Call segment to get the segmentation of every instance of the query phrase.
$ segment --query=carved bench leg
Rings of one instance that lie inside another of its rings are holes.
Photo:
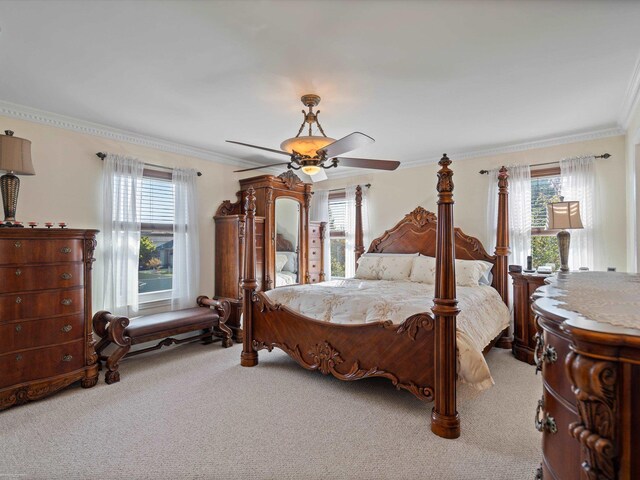
[[[102,370],[102,362],[101,358],[102,352],[107,346],[111,344],[110,340],[107,338],[101,338],[95,346],[95,350],[97,357],[97,361],[98,371]]]
[[[106,362],[106,366],[107,370],[105,374],[105,383],[110,384],[115,383],[120,381],[120,375],[118,370],[119,366],[119,360],[128,353],[131,347],[129,345],[125,346],[121,346],[114,351],[108,358]]]
[[[225,348],[231,347],[233,344],[232,336],[233,334],[232,330],[226,325],[224,318],[220,318],[219,323],[217,328],[221,332],[222,336],[222,346]]]

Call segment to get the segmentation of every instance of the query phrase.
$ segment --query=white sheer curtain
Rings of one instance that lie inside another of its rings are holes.
[[[509,177],[509,227],[511,252],[508,263],[526,266],[526,257],[531,253],[531,178],[529,165],[507,166]],[[498,177],[499,169],[494,169],[489,172],[489,180],[487,230],[490,243],[488,247],[492,254],[496,244],[497,234],[498,198]]]
[[[355,262],[355,237],[356,187],[359,185],[351,185],[345,188],[346,205],[345,226],[345,277],[349,278],[354,276],[356,267]],[[368,208],[368,187],[362,187],[362,211],[363,242],[366,250],[368,246],[369,229]]]
[[[173,310],[195,306],[199,281],[199,245],[198,222],[197,183],[197,172],[192,169],[177,169],[173,169],[172,180],[174,192],[173,266],[172,289],[171,298]]]
[[[329,190],[316,190],[313,194],[310,207],[310,220],[313,221],[327,222],[326,226],[324,244],[323,243],[324,257],[323,270],[325,273],[325,280],[331,280],[331,256],[329,222],[330,218],[329,211]]]
[[[117,315],[131,316],[138,311],[138,269],[141,222],[140,199],[144,163],[136,159],[118,155],[108,154],[104,160],[103,195],[104,195],[103,214],[104,270],[104,295],[103,308]]]
[[[345,188],[345,197],[346,201],[345,214],[345,278],[355,277],[355,194],[356,185],[351,185]]]
[[[594,270],[594,227],[596,214],[595,189],[594,156],[579,156],[581,157],[568,158],[560,161],[561,177],[561,193],[565,200],[580,201],[580,213],[584,228],[571,230],[569,261],[570,270],[576,270],[580,267],[587,267]]]

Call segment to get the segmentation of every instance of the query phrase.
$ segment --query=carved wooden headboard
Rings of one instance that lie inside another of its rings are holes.
[[[279,232],[276,236],[276,251],[280,251],[293,252],[298,250],[296,249],[295,251],[292,242],[288,240],[280,233]]]
[[[414,253],[418,252],[423,255],[436,257],[436,239],[437,219],[435,214],[419,206],[406,216],[392,228],[384,232],[383,235],[373,240],[366,253]],[[477,238],[466,235],[459,228],[455,228],[455,255],[457,259],[472,260],[484,260],[494,264],[494,288],[496,278],[495,271],[496,257],[488,254],[482,244]]]

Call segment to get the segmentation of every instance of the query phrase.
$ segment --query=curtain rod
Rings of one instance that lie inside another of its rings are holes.
[[[145,162],[144,164],[147,166],[169,170],[174,170],[172,169],[174,168],[161,165],[150,163]],[[102,160],[104,160],[105,159],[107,154],[103,152],[99,152],[95,154]],[[198,171],[196,176],[202,176],[202,173]]]
[[[340,188],[329,190],[326,191],[330,193],[333,192],[339,191],[343,191],[347,188],[345,186],[344,188]],[[369,183],[362,186],[369,188],[371,187],[371,184]]]
[[[556,161],[552,161],[554,162],[548,162],[540,163],[529,165],[531,167],[549,165],[557,164],[560,162]],[[594,158],[600,158],[607,159],[611,157],[611,155],[607,153],[603,153],[605,154],[594,156]],[[490,170],[480,170],[479,173],[482,174],[488,174]]]

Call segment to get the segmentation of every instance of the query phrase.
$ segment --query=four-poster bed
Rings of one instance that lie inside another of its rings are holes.
[[[487,253],[478,239],[466,235],[453,225],[453,173],[449,167],[451,162],[445,154],[439,163],[437,188],[438,194],[438,217],[420,207],[409,214],[394,227],[372,242],[367,253],[419,254],[435,257],[436,270],[433,304],[431,310],[409,316],[401,323],[395,324],[389,320],[369,323],[341,324],[315,320],[270,299],[266,293],[256,291],[255,196],[252,187],[247,190],[245,237],[246,241],[245,268],[242,284],[243,293],[244,337],[241,365],[250,367],[258,364],[258,350],[279,348],[286,352],[304,368],[332,375],[342,380],[356,380],[375,376],[387,378],[399,389],[406,389],[423,401],[434,401],[431,426],[433,433],[445,438],[457,438],[460,433],[460,421],[456,406],[457,355],[456,348],[456,319],[459,312],[456,292],[455,259],[480,260],[492,263],[493,285],[504,302],[508,303],[507,272],[508,241],[507,172],[503,166],[500,174],[498,231],[496,253],[493,257]],[[363,253],[361,222],[358,222],[356,258]],[[359,211],[361,202],[357,201],[356,218],[360,219]]]

